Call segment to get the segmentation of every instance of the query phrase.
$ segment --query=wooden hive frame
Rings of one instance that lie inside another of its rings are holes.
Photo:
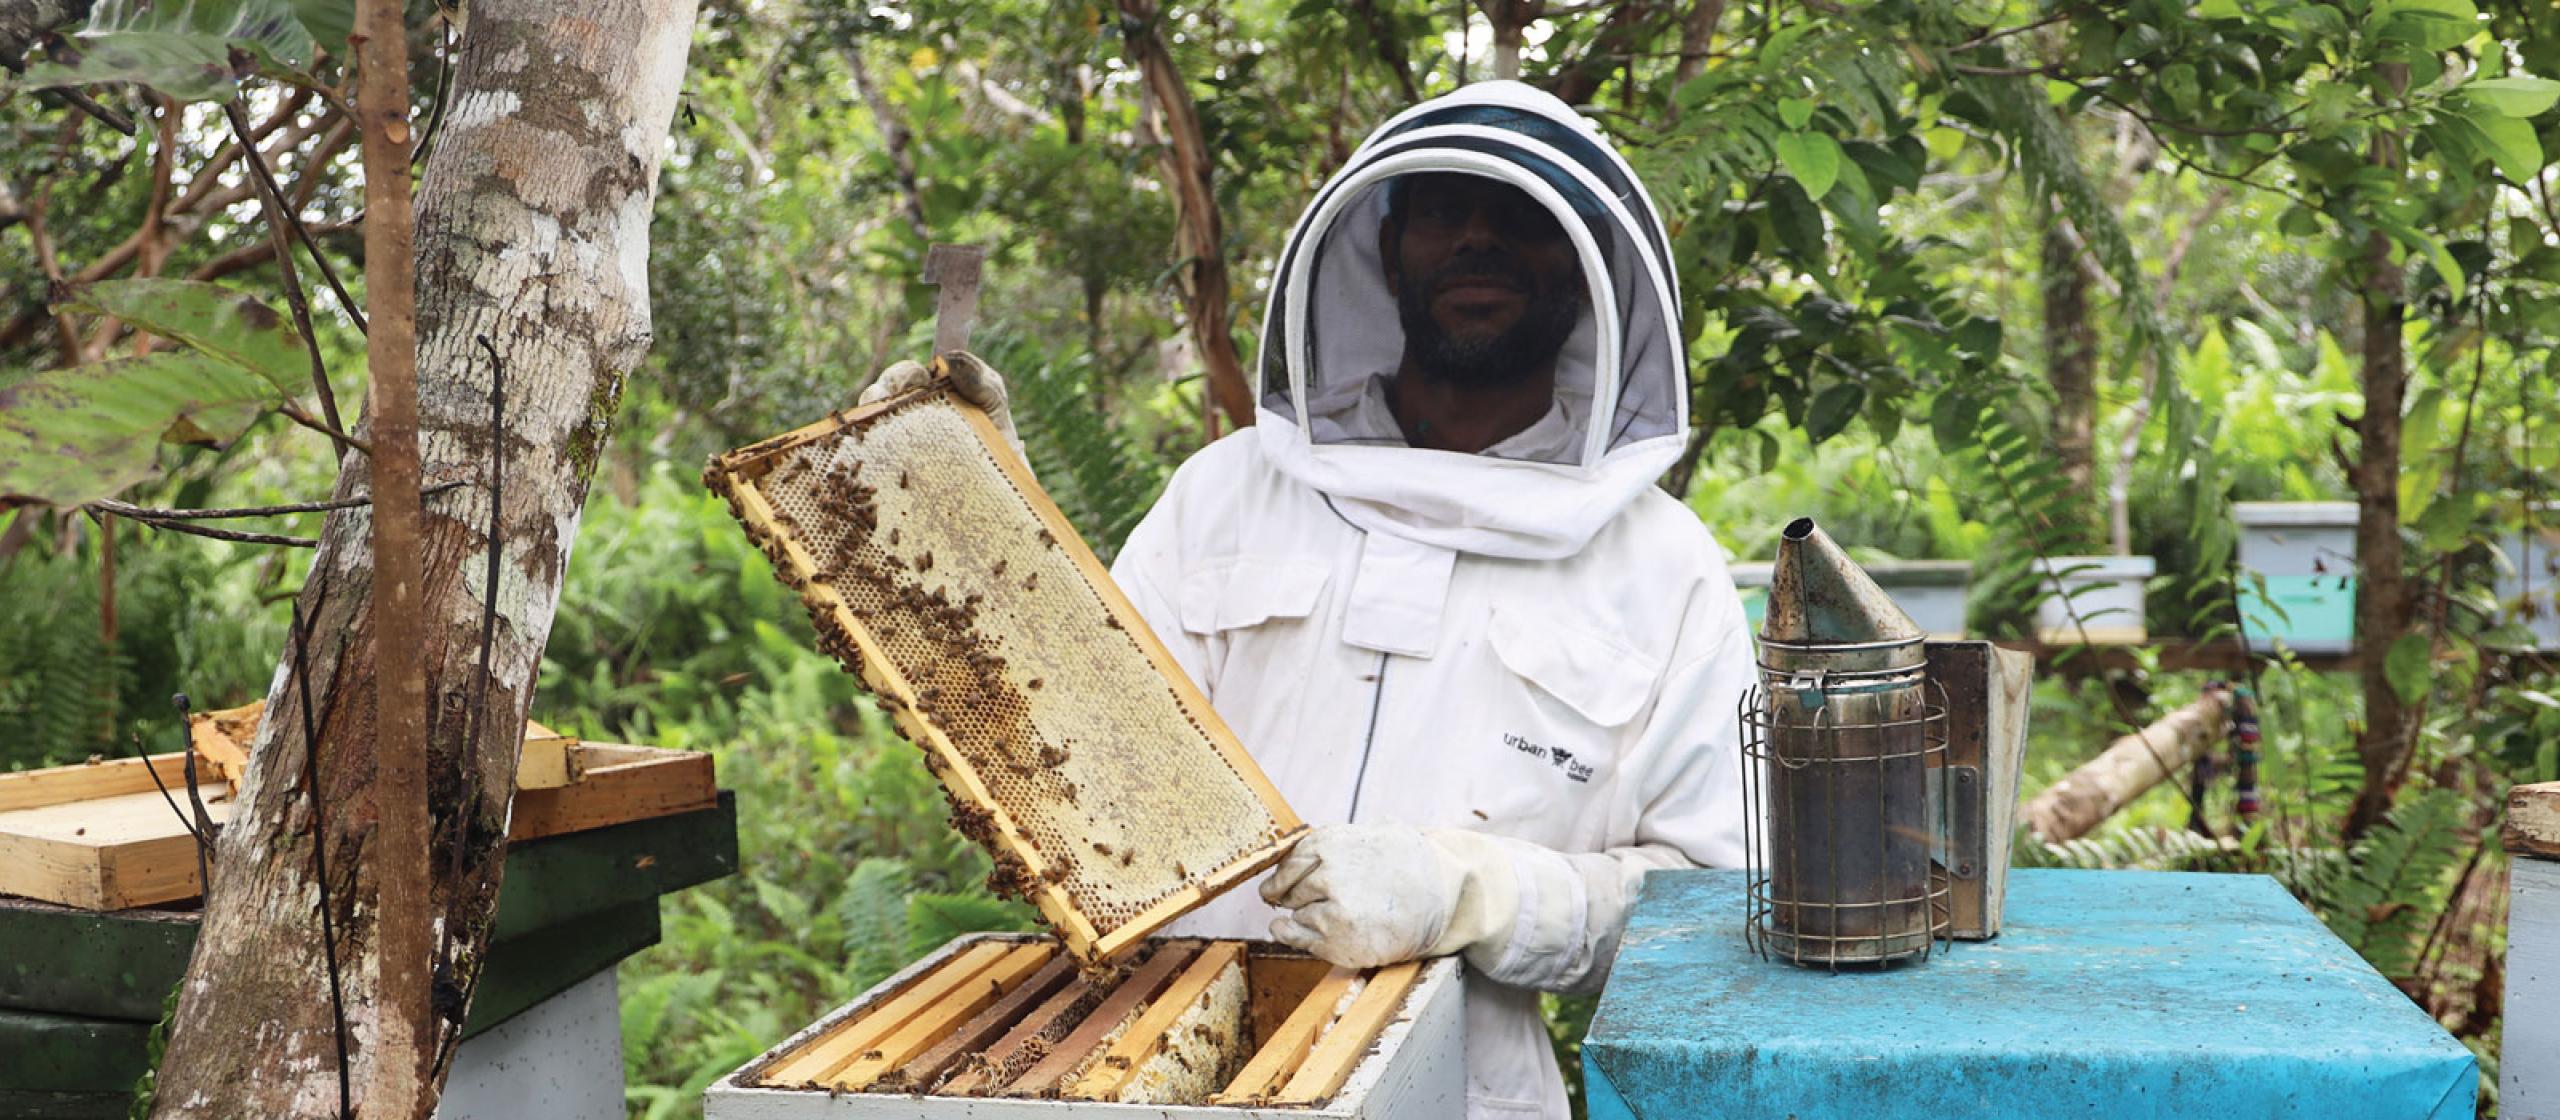
[[[1162,938],[1142,960],[1115,973],[1076,973],[1047,940],[995,933],[967,937],[877,990],[877,996],[832,1018],[734,1076],[755,1088],[991,1102],[1005,1116],[1039,1104],[1072,1110],[1096,1103],[1155,1104],[1194,1113],[1322,1110],[1341,1094],[1396,1024],[1418,1013],[1410,1004],[1431,961],[1346,970],[1266,944]],[[1142,1087],[1152,1070],[1193,1084]]]
[[[937,776],[956,803],[983,813],[989,835],[981,837],[1003,867],[1009,860],[1023,871],[1023,891],[1073,955],[1088,961],[1113,960],[1180,915],[1279,861],[1306,828],[1155,634],[986,415],[949,392],[937,360],[935,381],[925,388],[857,408],[715,458],[704,473],[705,484],[726,499],[736,517],[826,632],[841,633],[851,650],[830,649],[878,696],[902,734],[925,750]],[[944,403],[959,415],[1058,551],[1064,555],[1140,652],[1217,755],[1248,787],[1272,823],[1272,838],[1217,867],[1181,875],[1185,881],[1138,914],[1105,930],[1083,911],[1063,883],[1069,867],[1036,844],[1028,829],[998,800],[989,780],[927,711],[930,705],[887,653],[884,640],[824,577],[825,567],[792,520],[782,515],[765,490],[766,479],[786,456],[905,407]]]

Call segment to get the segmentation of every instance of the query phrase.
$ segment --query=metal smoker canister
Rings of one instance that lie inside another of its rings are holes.
[[[1927,954],[1950,920],[1948,880],[1932,863],[1946,839],[1946,761],[1943,706],[1930,704],[1923,633],[1810,519],[1798,519],[1783,531],[1761,634],[1761,684],[1742,704],[1748,819],[1753,829],[1749,934],[1760,951],[1806,965],[1871,964]]]

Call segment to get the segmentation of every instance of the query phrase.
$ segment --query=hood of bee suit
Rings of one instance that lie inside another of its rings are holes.
[[[1409,109],[1376,129],[1318,194],[1287,241],[1265,315],[1258,362],[1260,447],[1276,468],[1328,496],[1338,511],[1369,534],[1422,548],[1526,560],[1569,557],[1638,497],[1676,459],[1687,436],[1686,360],[1675,275],[1661,218],[1631,169],[1596,128],[1555,97],[1519,82],[1494,81],[1472,85]],[[1458,173],[1495,179],[1524,191],[1556,216],[1574,243],[1589,297],[1557,361],[1553,407],[1533,428],[1476,455],[1409,447],[1383,405],[1383,379],[1399,367],[1405,335],[1377,242],[1394,178],[1423,173]]]

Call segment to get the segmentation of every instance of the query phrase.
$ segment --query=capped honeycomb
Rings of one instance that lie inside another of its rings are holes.
[[[921,747],[950,799],[954,824],[995,855],[995,889],[1030,899],[1077,957],[1102,960],[1278,858],[1303,827],[986,419],[940,383],[717,458],[705,475],[812,613],[824,649],[858,674]]]

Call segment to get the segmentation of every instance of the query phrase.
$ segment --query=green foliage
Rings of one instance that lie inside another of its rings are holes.
[[[208,283],[146,279],[97,283],[63,304],[64,309],[105,313],[188,348],[28,373],[0,386],[0,501],[23,499],[69,506],[109,495],[157,473],[159,442],[217,445],[239,436],[259,415],[308,385],[307,350],[292,326],[264,302],[237,291]]]
[[[0,763],[16,768],[75,761],[90,754],[111,752],[123,707],[120,683],[128,667],[106,649],[97,613],[96,576],[77,557],[21,556],[6,569],[11,593],[0,596]]]
[[[1067,515],[1087,543],[1107,564],[1164,487],[1166,467],[1126,438],[1112,418],[1091,399],[1093,380],[1088,362],[1080,355],[1049,356],[1010,340],[997,340],[985,355],[1008,375],[1014,411],[1028,457],[1045,490]]]
[[[2462,797],[2448,789],[2425,789],[2404,800],[2356,846],[2350,857],[2351,869],[2331,879],[2317,904],[2329,927],[2385,975],[2397,979],[2414,975],[2423,939],[2448,902],[2452,876],[2466,845],[2461,819],[2466,812]]]
[[[346,7],[321,0],[192,0],[183,4],[142,0],[102,0],[91,11],[87,27],[80,33],[76,60],[42,62],[28,67],[19,84],[32,89],[116,83],[144,84],[179,101],[222,100],[232,95],[241,80],[256,75],[311,81],[300,72],[314,58],[315,30],[335,32],[326,41],[333,47],[345,42],[352,18]]]

